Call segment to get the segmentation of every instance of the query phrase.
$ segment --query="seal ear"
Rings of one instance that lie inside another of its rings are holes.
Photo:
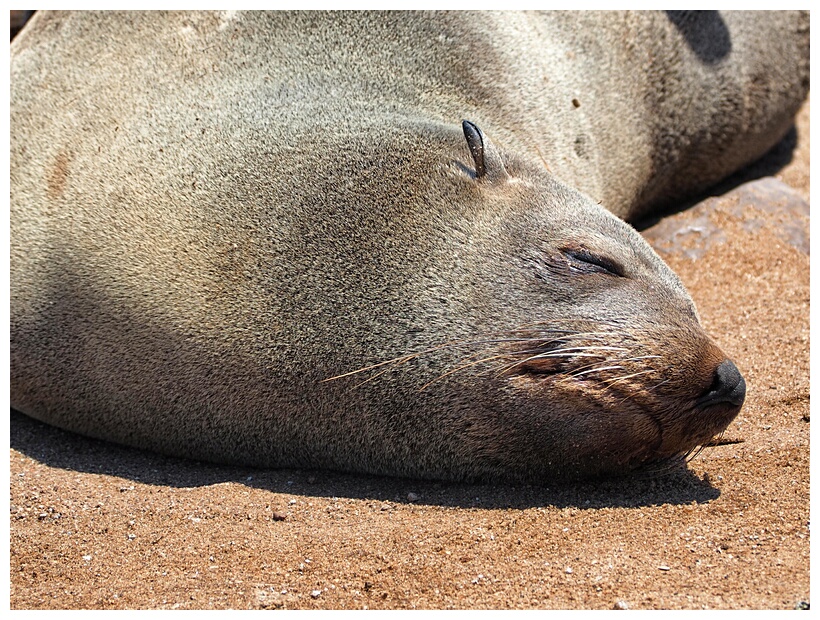
[[[486,137],[477,125],[467,120],[462,120],[462,128],[471,154],[474,160],[477,180],[485,179],[494,182],[510,179],[499,153],[492,143]]]

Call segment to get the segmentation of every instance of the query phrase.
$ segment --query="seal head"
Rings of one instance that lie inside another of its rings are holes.
[[[429,297],[417,311],[419,317],[434,314],[439,331],[452,335],[447,340],[426,342],[426,347],[338,378],[365,390],[371,382],[395,381],[398,370],[406,381],[424,368],[413,392],[422,411],[446,411],[447,427],[458,440],[452,445],[439,445],[459,465],[446,476],[461,472],[469,478],[568,479],[623,472],[685,456],[723,430],[737,414],[745,396],[745,383],[736,367],[701,329],[694,304],[679,280],[636,231],[545,171],[501,153],[474,123],[463,120],[462,127],[472,161],[472,170],[454,174],[462,200],[482,205],[482,216],[473,222],[467,243],[459,244],[456,254],[461,257],[438,286],[459,292],[457,312]],[[442,428],[435,414],[428,418]]]

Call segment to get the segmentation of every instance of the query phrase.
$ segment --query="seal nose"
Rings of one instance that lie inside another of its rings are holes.
[[[745,398],[746,386],[744,379],[735,365],[731,360],[726,359],[716,369],[713,382],[709,389],[697,400],[698,407],[706,407],[718,404],[727,403],[738,407],[743,404]]]

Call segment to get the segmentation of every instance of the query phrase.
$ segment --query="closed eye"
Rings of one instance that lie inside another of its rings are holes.
[[[583,273],[603,273],[620,277],[625,277],[624,269],[616,262],[608,258],[593,253],[585,249],[572,248],[563,250],[564,255],[567,257],[570,268]]]

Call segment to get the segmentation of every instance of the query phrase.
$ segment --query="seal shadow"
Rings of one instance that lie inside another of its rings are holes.
[[[685,39],[687,44],[702,63],[707,64],[716,64],[728,56],[732,49],[730,32],[724,20],[717,11],[673,10],[668,10],[664,12],[667,17]]]
[[[122,478],[141,484],[179,488],[201,487],[227,482],[232,482],[272,492],[315,497],[335,497],[460,508],[519,509],[550,506],[556,507],[598,508],[611,507],[634,508],[665,504],[708,503],[721,495],[706,476],[703,480],[686,468],[676,469],[665,475],[652,478],[629,477],[549,486],[521,484],[453,483],[393,478],[325,471],[287,469],[271,470],[213,464],[162,455],[86,437],[42,423],[12,409],[10,415],[10,448],[49,467],[91,474],[100,474]],[[412,502],[407,498],[410,493],[415,495]]]
[[[674,201],[667,205],[659,205],[657,212],[632,224],[639,231],[643,231],[653,226],[662,220],[670,216],[687,210],[708,198],[724,195],[748,182],[766,177],[773,177],[792,161],[798,144],[798,134],[797,127],[793,124],[781,140],[762,156],[714,185],[686,199]]]

